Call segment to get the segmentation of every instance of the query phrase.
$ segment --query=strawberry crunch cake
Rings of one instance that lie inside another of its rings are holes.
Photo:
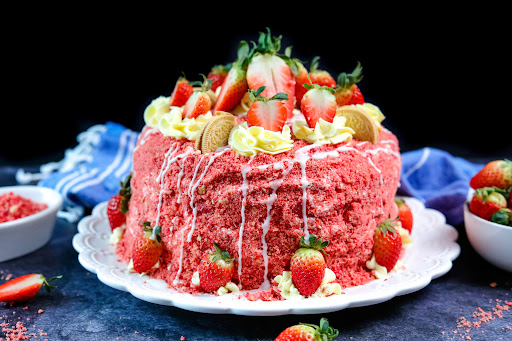
[[[227,66],[216,66],[200,82],[191,82],[183,77],[178,80],[171,96],[155,98],[144,112],[145,123],[133,155],[133,172],[119,194],[110,200],[107,211],[113,232],[111,240],[120,259],[126,263],[128,270],[167,282],[168,286],[180,292],[221,295],[228,293],[254,300],[280,300],[296,298],[321,297],[339,294],[343,288],[360,285],[381,277],[401,266],[398,258],[405,244],[410,241],[409,230],[401,223],[395,197],[400,178],[401,160],[397,138],[381,124],[384,118],[378,107],[366,102],[357,84],[362,77],[360,64],[350,73],[341,73],[336,81],[327,71],[318,70],[318,57],[313,61],[309,70],[286,49],[284,54],[279,54],[281,37],[273,37],[267,29],[251,47],[246,41],[240,42],[237,60]]]

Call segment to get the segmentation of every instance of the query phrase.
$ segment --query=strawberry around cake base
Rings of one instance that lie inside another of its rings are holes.
[[[235,259],[235,269],[232,281],[237,284],[243,294],[252,289],[250,297],[268,300],[281,299],[276,291],[274,277],[289,269],[289,263],[302,235],[313,234],[331,242],[326,249],[326,264],[336,275],[336,280],[343,288],[363,284],[375,278],[365,264],[372,256],[374,229],[395,209],[394,198],[399,181],[401,162],[396,136],[383,128],[380,133],[380,142],[376,144],[354,140],[336,145],[316,145],[297,140],[290,151],[276,155],[260,154],[253,158],[244,157],[229,148],[213,153],[201,154],[194,150],[193,142],[163,136],[158,130],[147,127],[141,133],[134,155],[134,169],[131,185],[133,190],[124,235],[117,247],[117,253],[126,263],[130,262],[133,242],[143,234],[142,223],[149,220],[152,226],[160,225],[163,251],[159,264],[147,274],[166,281],[171,287],[183,292],[202,293],[201,287],[192,284],[192,275],[196,271],[204,253],[213,249],[214,241]],[[261,293],[255,296],[253,289]]]

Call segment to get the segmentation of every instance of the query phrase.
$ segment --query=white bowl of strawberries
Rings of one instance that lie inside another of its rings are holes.
[[[506,160],[497,160],[489,163],[471,179],[470,184],[471,188],[468,194],[467,201],[464,206],[465,229],[469,240],[474,249],[485,259],[495,266],[507,271],[512,272],[512,188],[512,161]]]

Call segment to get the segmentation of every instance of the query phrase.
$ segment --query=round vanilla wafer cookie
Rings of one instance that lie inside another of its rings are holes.
[[[377,143],[379,140],[379,130],[377,125],[375,121],[367,113],[360,109],[352,106],[342,106],[337,109],[337,115],[341,115],[346,118],[345,126],[352,128],[355,132],[352,138],[362,141],[368,141],[372,143]]]
[[[211,118],[203,127],[200,139],[200,144],[202,153],[206,153],[215,152],[219,147],[223,147],[228,144],[228,140],[231,130],[235,127],[236,123],[236,118],[232,115],[219,115]]]

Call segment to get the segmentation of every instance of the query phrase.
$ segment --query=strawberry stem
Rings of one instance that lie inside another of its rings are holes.
[[[131,185],[131,181],[132,173],[128,174],[124,181],[121,182],[121,188],[119,192],[119,195],[121,195],[120,206],[120,210],[122,214],[126,214],[128,210],[129,202],[132,194]]]
[[[329,245],[329,241],[325,240],[326,241],[323,241],[319,238],[313,235],[310,235],[308,240],[310,244],[306,244],[304,235],[301,237],[300,246],[304,248],[308,248],[320,251],[326,254],[324,248],[328,246]]]
[[[339,331],[333,327],[329,326],[328,320],[325,318],[321,318],[320,322],[320,326],[312,324],[300,323],[298,324],[302,325],[309,326],[315,329],[315,333],[319,340],[321,340],[326,341],[335,339],[339,335]]]
[[[43,275],[42,277],[44,286],[47,292],[52,292],[50,291],[58,286],[53,286],[49,284],[57,279],[63,278],[62,277],[62,275],[60,275],[51,278],[47,280]]]
[[[359,61],[358,60],[356,68],[349,74],[345,73],[340,73],[337,80],[337,85],[336,89],[348,89],[348,88],[362,80],[363,77],[362,72],[362,67]]]
[[[249,90],[249,94],[251,99],[253,102],[258,101],[267,102],[273,100],[283,101],[284,100],[288,100],[288,94],[287,94],[280,92],[269,98],[266,97],[260,94],[265,90],[263,89],[267,88],[264,86],[260,86],[257,90],[251,89]]]
[[[212,262],[216,262],[216,261],[221,259],[228,263],[232,262],[232,259],[230,255],[227,251],[222,251],[218,245],[214,242],[214,245],[215,251],[212,253],[209,254],[214,257],[212,257]]]

